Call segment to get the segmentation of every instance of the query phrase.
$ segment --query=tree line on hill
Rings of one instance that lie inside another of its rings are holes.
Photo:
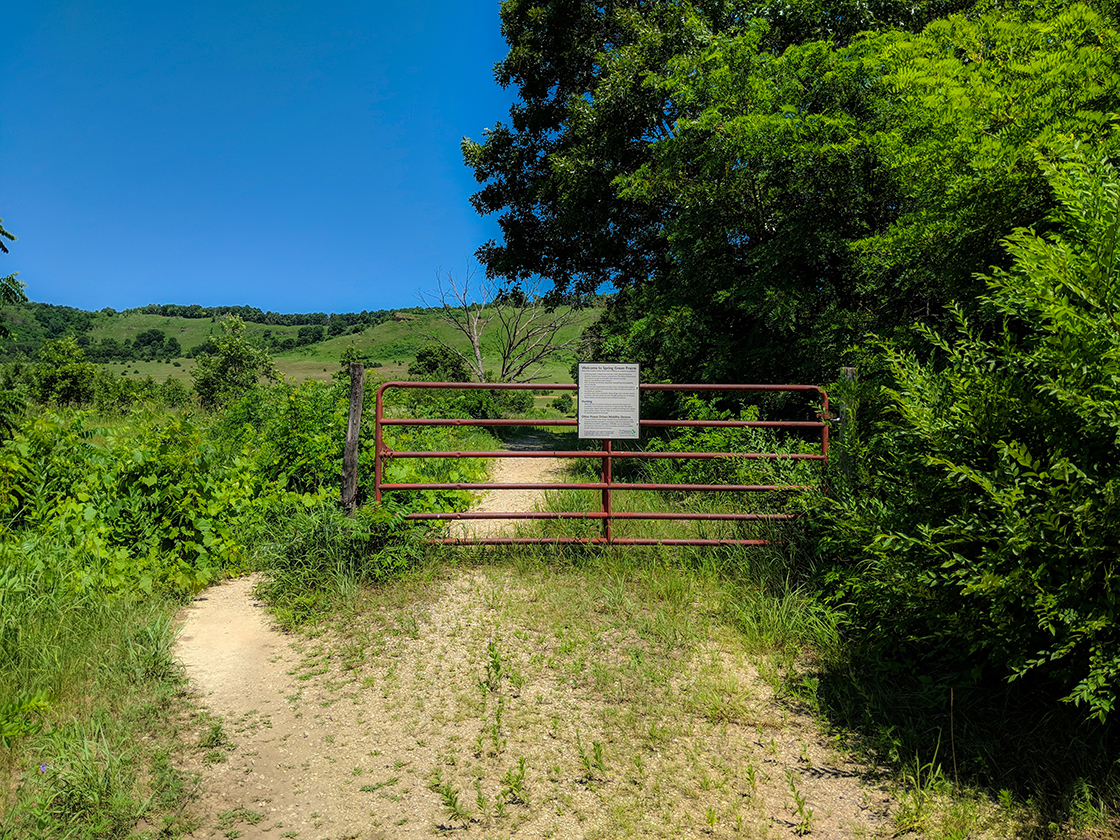
[[[327,328],[331,336],[341,335],[357,326],[371,327],[390,319],[394,310],[363,311],[351,313],[279,313],[248,306],[227,306],[205,307],[199,305],[152,304],[125,312],[200,319],[205,318],[220,318],[233,314],[248,323],[276,326],[317,325]]]

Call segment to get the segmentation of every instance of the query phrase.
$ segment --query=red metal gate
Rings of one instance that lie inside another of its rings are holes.
[[[612,478],[613,459],[701,459],[732,458],[828,461],[829,417],[828,395],[821,387],[806,385],[703,384],[642,384],[639,391],[722,392],[814,392],[820,397],[821,413],[812,421],[693,420],[640,420],[642,428],[717,427],[733,428],[758,427],[819,431],[820,453],[614,451],[611,440],[602,441],[601,450],[517,451],[391,451],[383,441],[384,426],[578,426],[575,418],[522,419],[426,418],[397,418],[384,416],[384,394],[387,389],[537,390],[578,391],[574,383],[466,383],[389,381],[381,385],[376,393],[375,458],[375,500],[380,501],[383,490],[451,490],[526,489],[551,490],[594,489],[602,491],[599,511],[461,512],[412,513],[406,518],[414,520],[555,519],[601,519],[603,536],[594,538],[565,537],[547,538],[443,538],[437,542],[456,545],[481,544],[738,545],[767,545],[768,539],[654,539],[613,537],[612,522],[625,519],[680,520],[766,521],[794,519],[796,514],[768,513],[639,513],[612,510],[613,491],[638,490],[781,492],[811,490],[811,485],[750,485],[617,482]],[[476,482],[472,483],[387,483],[383,481],[384,462],[391,458],[601,458],[602,472],[599,482],[521,483]]]

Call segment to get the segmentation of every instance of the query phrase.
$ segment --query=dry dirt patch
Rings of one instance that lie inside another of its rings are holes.
[[[763,672],[769,666],[735,645],[733,638],[683,639],[659,631],[634,597],[581,588],[579,576],[528,575],[505,569],[466,570],[421,591],[414,601],[348,619],[346,626],[312,638],[284,636],[271,629],[247,578],[212,588],[187,611],[179,652],[203,704],[220,717],[228,740],[202,769],[204,824],[195,837],[409,838],[444,832],[471,837],[783,837],[807,830],[820,838],[866,836],[887,830],[889,802],[883,790],[865,781],[810,720],[777,701]]]

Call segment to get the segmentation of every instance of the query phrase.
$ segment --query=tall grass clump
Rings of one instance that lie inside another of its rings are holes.
[[[165,764],[169,737],[139,738],[138,732],[167,732],[175,714],[181,676],[173,657],[174,627],[171,617],[174,603],[142,592],[122,593],[87,587],[66,554],[70,547],[45,540],[0,544],[0,791],[0,837],[125,837],[142,817],[177,825],[182,789],[181,774],[152,769]]]
[[[277,507],[258,533],[258,564],[267,573],[257,590],[267,600],[279,622],[287,628],[296,628],[327,616],[355,595],[358,587],[381,584],[402,575],[421,558],[423,551],[422,533],[385,507],[365,506],[352,518],[347,517],[332,497],[295,497]]]

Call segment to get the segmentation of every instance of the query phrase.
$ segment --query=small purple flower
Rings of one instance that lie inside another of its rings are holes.
[[[41,774],[46,772],[48,768],[48,764],[44,762],[45,763],[41,763],[39,767],[39,771]]]

